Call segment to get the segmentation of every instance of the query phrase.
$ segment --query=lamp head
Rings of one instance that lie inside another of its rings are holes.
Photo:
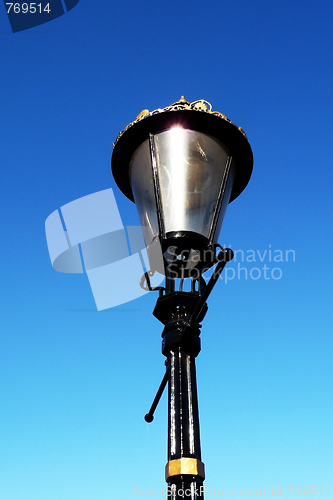
[[[119,188],[127,197],[136,204],[142,227],[152,269],[164,273],[167,266],[178,276],[193,276],[193,270],[202,272],[214,263],[214,250],[228,203],[234,200],[245,188],[251,176],[253,165],[252,150],[243,130],[230,121],[225,115],[212,110],[212,106],[207,101],[201,100],[190,103],[183,96],[180,100],[168,107],[150,112],[146,109],[140,113],[134,122],[127,126],[118,136],[115,142],[111,161],[113,176]],[[156,249],[162,249],[164,271],[158,261]]]

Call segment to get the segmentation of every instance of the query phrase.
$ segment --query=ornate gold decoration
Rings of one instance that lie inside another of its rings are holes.
[[[199,476],[200,478],[205,479],[205,472],[203,463],[197,459],[193,458],[188,458],[184,457],[179,459],[172,460],[167,463],[165,470],[165,475],[166,481],[173,476],[186,474],[195,476]]]
[[[182,97],[178,101],[163,109],[159,108],[151,112],[146,109],[141,112],[132,123],[129,124],[124,130],[119,133],[113,146],[114,147],[118,140],[124,133],[127,130],[135,124],[143,119],[156,114],[168,111],[189,110],[193,110],[208,113],[219,117],[236,127],[247,139],[245,132],[241,127],[237,127],[227,116],[217,111],[212,111],[212,105],[207,101],[202,99],[195,101],[191,103],[186,100],[184,96],[180,96]]]

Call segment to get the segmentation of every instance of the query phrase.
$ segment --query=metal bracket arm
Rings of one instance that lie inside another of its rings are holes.
[[[221,250],[218,256],[218,263],[207,285],[204,289],[202,294],[192,314],[191,324],[196,323],[200,317],[201,314],[207,300],[211,292],[222,272],[227,263],[233,259],[234,255],[233,251],[229,248]]]
[[[154,413],[166,386],[168,379],[168,366],[167,368],[159,388],[148,413],[144,416],[144,420],[148,423],[152,422],[154,418]]]

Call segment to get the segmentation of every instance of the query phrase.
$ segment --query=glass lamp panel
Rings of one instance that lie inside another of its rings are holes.
[[[190,231],[198,233],[208,238],[228,157],[228,153],[224,145],[212,137],[202,133],[182,128],[177,126],[154,136],[155,144],[157,165],[164,219],[166,233],[176,231]]]
[[[159,234],[156,203],[152,169],[149,142],[147,139],[136,150],[131,159],[129,172],[131,185],[133,194],[143,231],[146,246],[150,245],[154,239]]]

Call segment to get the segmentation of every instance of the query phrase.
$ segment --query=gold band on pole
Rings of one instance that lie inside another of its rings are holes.
[[[187,474],[188,475],[198,476],[202,479],[205,479],[205,475],[204,464],[199,460],[195,458],[189,458],[185,457],[169,461],[166,465],[165,472],[165,477],[167,482],[170,477],[174,476]]]

